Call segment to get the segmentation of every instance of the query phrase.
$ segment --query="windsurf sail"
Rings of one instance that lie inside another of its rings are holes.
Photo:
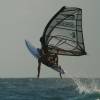
[[[47,25],[44,30],[44,31],[43,35],[40,40],[41,40],[42,46],[43,46],[47,47],[49,52],[52,53],[57,53],[58,55],[62,55],[77,56],[86,55],[84,41],[83,37],[82,24],[82,9],[74,7],[62,7],[52,18]]]

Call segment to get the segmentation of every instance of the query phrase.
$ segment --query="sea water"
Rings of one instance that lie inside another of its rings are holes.
[[[8,78],[10,79],[0,79],[0,100],[100,100],[100,79],[92,79],[86,78],[76,79],[66,78],[62,79],[52,78],[43,78],[39,79],[33,78],[27,78],[21,79],[23,78],[18,79],[10,78],[12,79]]]

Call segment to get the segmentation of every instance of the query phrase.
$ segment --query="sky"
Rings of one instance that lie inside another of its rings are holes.
[[[51,18],[62,6],[73,7],[77,7],[82,8],[83,12],[83,33],[86,50],[88,54],[87,56],[76,57],[68,56],[59,56],[59,63],[63,68],[66,72],[66,74],[62,77],[92,77],[92,78],[96,77],[100,77],[100,34],[99,30],[100,26],[100,10],[99,12],[100,6],[100,0],[0,0],[0,78],[12,78],[16,77],[17,78],[36,77],[37,75],[37,67],[38,63],[37,61],[30,53],[27,49],[25,45],[25,39],[29,41],[36,47],[41,47],[39,40],[39,39],[43,33],[43,31],[46,25]],[[42,64],[41,73],[41,78],[46,77],[59,77],[59,74],[53,70],[43,65]]]

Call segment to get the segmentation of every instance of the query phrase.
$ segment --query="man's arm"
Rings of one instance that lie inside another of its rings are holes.
[[[38,79],[40,75],[41,65],[41,59],[38,59],[38,73],[37,77]]]

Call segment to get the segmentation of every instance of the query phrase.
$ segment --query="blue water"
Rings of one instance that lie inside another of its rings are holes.
[[[23,79],[0,79],[0,100],[100,100],[100,79],[69,79],[71,78],[63,79],[49,78],[41,79],[29,78],[25,78]]]

